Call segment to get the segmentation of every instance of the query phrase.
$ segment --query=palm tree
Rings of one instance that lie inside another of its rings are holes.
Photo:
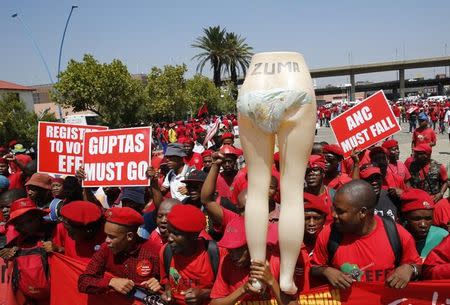
[[[207,62],[210,62],[213,70],[213,80],[216,87],[219,87],[221,84],[221,74],[222,68],[225,62],[225,41],[226,29],[223,29],[219,26],[214,26],[216,27],[203,28],[204,35],[197,38],[191,46],[203,50],[203,51],[192,58],[200,60],[197,66],[197,72],[202,73],[204,67]]]
[[[245,41],[245,39],[238,35],[233,32],[229,33],[226,33],[225,40],[225,64],[235,89],[236,90],[238,83],[238,74],[243,73],[241,74],[245,77],[247,69],[250,63],[252,55],[253,55],[252,50],[253,48],[248,45]]]

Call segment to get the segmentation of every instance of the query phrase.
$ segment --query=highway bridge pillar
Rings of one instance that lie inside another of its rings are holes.
[[[351,85],[350,92],[350,101],[355,101],[355,76],[354,74],[350,74],[350,81]]]
[[[400,69],[399,72],[399,78],[400,94],[400,98],[404,99],[405,97],[405,71],[404,69]]]

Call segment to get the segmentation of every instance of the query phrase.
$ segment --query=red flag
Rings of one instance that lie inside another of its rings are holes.
[[[205,103],[199,108],[197,116],[199,118],[203,116],[203,115],[207,115],[208,113],[208,109],[206,103]]]

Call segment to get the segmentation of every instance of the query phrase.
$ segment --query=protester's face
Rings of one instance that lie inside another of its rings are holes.
[[[277,195],[278,187],[278,181],[275,180],[277,179],[272,179],[270,184],[269,187],[269,200],[274,200],[276,193]]]
[[[169,156],[167,157],[168,161],[167,164],[169,169],[174,170],[176,170],[180,168],[184,164],[183,162],[183,158],[178,156]]]
[[[0,202],[0,210],[3,216],[5,222],[6,221],[9,219],[10,209],[9,204],[3,203],[5,202]]]
[[[200,200],[200,196],[202,185],[203,187],[203,182],[187,182],[186,185],[189,195],[193,201],[197,201]]]
[[[53,182],[51,186],[51,191],[54,198],[61,198],[62,193],[63,189],[63,187],[62,183],[58,182]]]
[[[391,160],[395,160],[395,161],[399,160],[400,151],[399,150],[399,146],[396,146],[389,148],[389,157]]]
[[[332,214],[337,227],[339,231],[346,233],[352,233],[357,232],[360,227],[362,222],[359,209],[351,205],[351,201],[352,199],[350,195],[346,193],[336,193],[333,204],[333,210]]]
[[[7,176],[8,176],[9,173],[8,168],[8,164],[2,163],[0,163],[0,175]]]
[[[372,188],[378,197],[381,191],[382,181],[382,176],[379,174],[374,174],[365,179],[364,180],[371,184]]]
[[[37,212],[32,212],[32,211],[24,214],[17,218],[13,221],[14,227],[16,231],[23,235],[34,235],[40,231],[41,226],[42,222],[42,218],[41,213]]]
[[[116,200],[120,193],[121,192],[119,188],[115,187],[106,187],[104,188],[104,192],[108,197],[108,198],[112,200]]]
[[[167,220],[167,216],[169,212],[170,212],[174,205],[166,203],[162,203],[159,208],[157,213],[156,220],[157,227],[159,228],[160,233],[163,240],[167,240],[169,233],[167,229],[168,224]]]
[[[119,253],[128,249],[134,234],[133,232],[129,232],[127,228],[123,226],[109,222],[106,222],[104,227],[105,235],[106,233],[106,238],[105,242],[108,247],[115,254]]]
[[[203,159],[203,163],[204,169],[202,170],[207,171],[209,171],[210,167],[211,169],[212,163],[212,157],[210,156],[205,156]]]
[[[236,163],[237,157],[234,155],[229,154],[225,154],[223,161],[222,166],[224,172],[232,172],[234,171],[236,167]]]
[[[168,243],[169,245],[172,249],[173,253],[182,253],[187,251],[195,238],[194,234],[188,234],[190,233],[180,231],[175,228],[169,223],[168,222],[168,226],[167,226],[169,234],[168,239]]]
[[[317,167],[312,167],[314,168],[308,168],[306,172],[306,174],[305,181],[308,188],[312,188],[317,187],[322,185],[324,174],[321,168]]]
[[[427,120],[419,120],[419,126],[423,128],[426,127],[427,127],[428,123]]]
[[[234,139],[230,138],[227,138],[222,141],[222,145],[229,145],[233,146],[234,142]]]
[[[405,217],[407,221],[406,228],[416,240],[422,240],[426,238],[433,220],[433,210],[414,210],[416,211],[411,211],[406,214]]]
[[[420,164],[425,164],[429,162],[430,158],[430,157],[427,153],[423,152],[419,152],[415,151],[414,154],[414,160]]]
[[[63,225],[67,231],[70,238],[71,238],[75,241],[84,241],[84,237],[86,236],[86,232],[85,234],[86,229],[83,227],[74,226],[70,224],[71,223],[66,220],[62,221]]]
[[[250,264],[250,258],[249,251],[247,247],[247,245],[234,249],[229,249],[229,252],[230,258],[234,265],[239,268],[243,268],[249,266]]]
[[[312,236],[316,236],[319,234],[323,227],[325,223],[325,214],[323,214],[313,210],[305,210],[305,234]]]
[[[49,195],[51,194],[50,190],[45,189],[34,185],[28,185],[27,188],[27,196],[34,202],[39,206],[45,205],[49,200]]]
[[[194,145],[194,143],[184,143],[183,145],[183,149],[187,155],[191,155],[193,151]]]
[[[388,162],[387,156],[383,153],[377,153],[373,155],[371,159],[372,163],[374,166],[379,167],[383,175],[385,175],[387,170]]]
[[[325,162],[325,172],[327,173],[331,173],[337,171],[339,164],[340,159],[335,155],[330,153],[326,153],[324,154]]]

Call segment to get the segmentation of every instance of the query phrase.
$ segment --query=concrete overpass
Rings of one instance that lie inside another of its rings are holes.
[[[352,65],[336,67],[314,69],[310,69],[311,77],[314,78],[318,78],[340,76],[345,76],[349,75],[351,84],[350,91],[350,99],[355,101],[355,92],[356,88],[355,79],[355,75],[360,74],[372,73],[390,71],[399,71],[399,81],[400,97],[405,97],[405,70],[409,69],[426,68],[435,67],[450,66],[450,56],[446,56],[444,57],[426,58],[410,60],[385,62],[367,64],[357,65]],[[239,84],[242,84],[243,79],[239,79]]]

